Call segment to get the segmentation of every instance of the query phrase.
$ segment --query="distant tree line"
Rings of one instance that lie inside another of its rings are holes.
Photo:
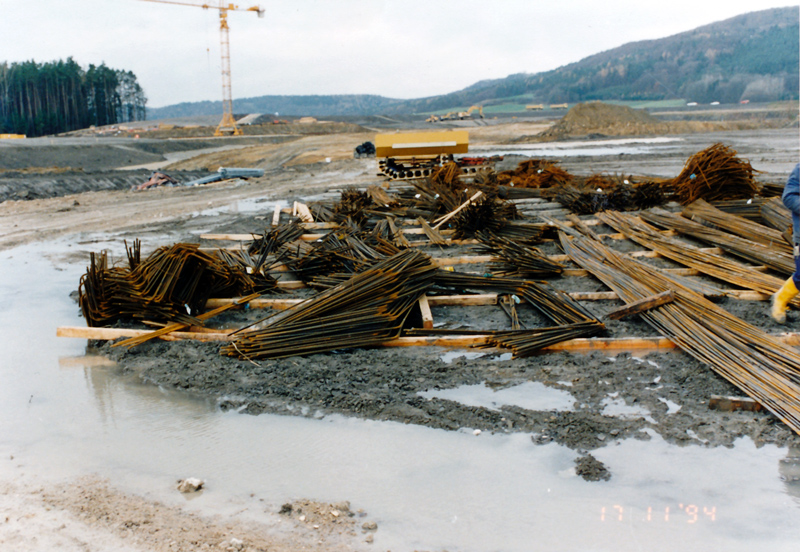
[[[103,64],[97,66],[91,65],[85,70],[71,58],[41,64],[31,60],[19,63],[0,63],[0,133],[25,134],[29,136],[41,136],[95,126],[114,124],[145,119],[147,99],[133,72],[112,69]]]

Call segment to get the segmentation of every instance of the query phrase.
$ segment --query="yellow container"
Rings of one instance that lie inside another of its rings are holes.
[[[418,132],[382,134],[376,135],[375,143],[376,149],[376,157],[390,158],[420,156],[435,156],[445,154],[459,154],[468,153],[468,132],[464,130],[450,130],[448,131]]]

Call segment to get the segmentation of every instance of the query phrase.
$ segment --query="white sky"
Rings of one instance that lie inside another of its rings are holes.
[[[233,99],[265,95],[370,93],[395,98],[417,98],[456,91],[482,79],[501,78],[513,73],[546,71],[632,41],[661,38],[751,11],[793,5],[786,0],[664,0],[657,2],[641,0],[259,0],[267,15],[262,19],[247,11],[229,13]],[[49,61],[71,57],[83,66],[105,62],[109,67],[133,71],[149,97],[148,107],[157,107],[185,101],[221,100],[218,11],[137,0],[0,0],[0,61]],[[255,5],[258,0],[238,2],[244,8]],[[204,0],[177,0],[200,3]]]

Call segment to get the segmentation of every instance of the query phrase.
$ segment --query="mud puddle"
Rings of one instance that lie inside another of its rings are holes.
[[[421,397],[444,399],[461,403],[470,406],[478,406],[493,410],[499,410],[505,406],[514,406],[529,410],[568,411],[573,409],[575,400],[569,393],[546,386],[540,382],[527,382],[495,390],[484,383],[473,385],[466,385],[451,389],[439,390],[432,390],[419,393]]]
[[[481,153],[491,155],[521,155],[531,157],[563,157],[567,158],[579,156],[651,155],[656,152],[663,154],[678,147],[683,140],[679,138],[661,137],[643,137],[639,138],[597,140],[578,140],[532,144],[521,146],[475,146],[470,149],[476,153]]]
[[[738,439],[732,447],[675,446],[650,430],[650,440],[613,441],[591,453],[613,473],[610,481],[588,482],[575,474],[575,461],[584,453],[557,444],[535,445],[527,433],[474,435],[473,428],[446,431],[414,425],[331,415],[300,417],[266,414],[255,416],[219,409],[215,400],[150,385],[96,357],[83,358],[87,342],[54,337],[59,325],[84,325],[70,296],[87,261],[63,240],[0,252],[0,359],[0,476],[11,477],[18,468],[46,479],[66,479],[92,472],[108,478],[119,488],[202,513],[257,517],[276,512],[284,501],[304,497],[333,502],[349,499],[354,509],[365,509],[378,524],[375,550],[529,550],[533,547],[551,550],[666,550],[723,547],[727,550],[794,550],[800,534],[800,501],[794,472],[796,451],[772,445],[757,448],[750,439]],[[173,489],[177,479],[191,476],[207,480],[206,491],[188,502]]]

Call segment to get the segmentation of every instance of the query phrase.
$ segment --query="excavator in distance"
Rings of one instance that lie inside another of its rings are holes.
[[[485,118],[484,117],[482,106],[474,105],[465,111],[451,112],[440,116],[433,114],[425,121],[428,122],[438,122],[450,120],[463,120],[469,118],[473,112],[477,110],[481,119]]]

